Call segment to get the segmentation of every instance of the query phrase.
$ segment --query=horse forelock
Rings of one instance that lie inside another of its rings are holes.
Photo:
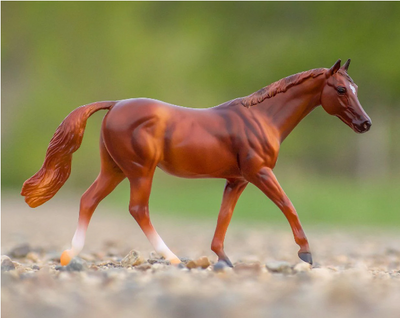
[[[254,93],[242,98],[241,102],[243,106],[248,107],[256,105],[260,103],[266,99],[271,98],[280,93],[286,92],[290,88],[294,86],[298,85],[302,83],[306,80],[310,78],[314,78],[319,76],[325,73],[326,69],[322,68],[318,68],[288,76],[261,89]]]

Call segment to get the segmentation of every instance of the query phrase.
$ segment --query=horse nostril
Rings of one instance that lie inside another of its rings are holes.
[[[370,128],[372,124],[371,121],[367,120],[369,121],[364,122],[363,125],[364,131],[368,131]]]

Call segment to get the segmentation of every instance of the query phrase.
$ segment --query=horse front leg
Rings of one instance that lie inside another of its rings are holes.
[[[219,214],[216,228],[214,236],[212,242],[211,249],[216,253],[218,257],[218,261],[222,261],[227,262],[228,266],[233,267],[232,263],[227,256],[224,251],[224,241],[227,229],[231,220],[232,215],[236,204],[239,197],[247,185],[249,181],[239,180],[227,180],[224,191],[223,198]]]
[[[298,215],[293,205],[281,187],[271,168],[263,167],[254,175],[250,176],[249,181],[255,185],[277,205],[284,214],[289,223],[293,233],[295,241],[300,247],[298,254],[299,258],[307,263],[312,264],[312,256],[309,248],[309,244],[300,222]]]

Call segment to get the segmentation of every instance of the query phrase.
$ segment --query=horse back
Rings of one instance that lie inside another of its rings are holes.
[[[131,99],[118,102],[104,118],[102,133],[107,148],[114,159],[126,161],[130,160],[144,164],[149,162],[174,175],[185,177],[219,177],[224,178],[241,176],[237,158],[238,146],[234,142],[238,139],[231,137],[236,134],[233,130],[240,126],[234,123],[233,116],[228,116],[216,108],[200,109],[186,108],[150,99]]]
[[[198,177],[237,178],[242,177],[242,167],[250,165],[261,165],[274,166],[278,155],[278,147],[271,127],[255,115],[254,111],[231,103],[211,108],[201,109],[188,108],[174,105],[155,100],[143,99],[136,99],[124,100],[117,103],[106,116],[103,125],[103,136],[106,146],[113,158],[121,160],[159,167],[167,172],[177,176],[194,178]]]

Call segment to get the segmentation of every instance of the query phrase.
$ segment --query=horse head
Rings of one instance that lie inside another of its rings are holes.
[[[371,120],[362,107],[358,99],[357,94],[358,86],[353,81],[347,73],[350,62],[350,58],[342,67],[340,66],[341,60],[339,59],[331,68],[327,70],[325,74],[326,78],[326,83],[322,91],[321,98],[321,104],[322,106],[328,114],[335,115],[356,132],[361,133],[367,132],[371,126]]]

